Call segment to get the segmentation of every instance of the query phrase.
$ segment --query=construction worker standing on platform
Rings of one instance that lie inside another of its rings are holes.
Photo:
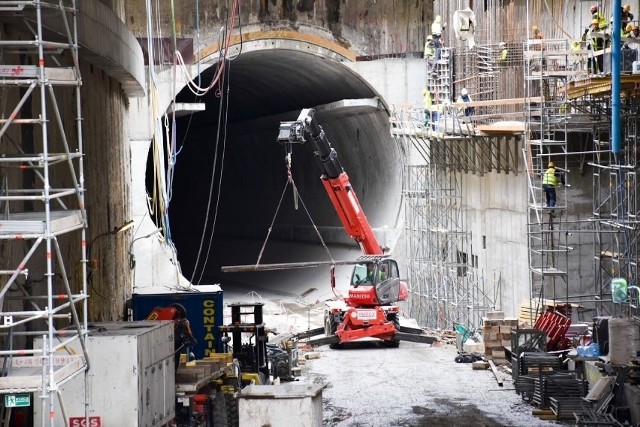
[[[599,11],[599,9],[597,5],[592,5],[591,8],[592,20],[598,20],[598,24],[600,31],[604,31],[608,26],[608,23],[603,13]]]
[[[570,57],[572,65],[573,70],[584,70],[584,59],[581,53],[582,47],[581,43],[577,40],[573,40],[570,46],[570,49],[572,53],[571,57]]]
[[[422,93],[423,97],[424,117],[424,124],[426,128],[431,122],[431,113],[433,102],[433,94],[426,88],[424,88]]]
[[[588,62],[588,70],[592,73],[599,73],[603,71],[603,55],[596,52],[604,49],[604,40],[602,32],[599,26],[599,21],[595,17],[592,21],[591,26],[587,29],[583,35],[583,40],[588,42],[587,50],[588,49],[592,51],[589,57]],[[597,53],[597,57],[593,55]]]
[[[472,100],[466,88],[461,89],[461,96],[457,99],[456,103],[467,103],[472,102]],[[469,117],[473,115],[475,111],[475,107],[465,107],[464,110],[464,116]]]
[[[442,34],[446,27],[446,23],[442,23],[442,19],[440,15],[437,15],[431,26],[431,35],[433,39],[436,51],[436,60],[440,59],[441,55],[441,49],[443,46]]]
[[[536,25],[535,24],[532,28],[533,38],[537,40],[541,40],[544,39],[543,33],[542,33]]]
[[[629,4],[625,4],[622,9],[621,18],[621,25],[624,30],[628,25],[630,25],[634,18],[634,16],[631,12],[631,5]]]
[[[429,35],[425,44],[424,55],[425,60],[426,58],[427,64],[427,71],[429,74],[433,72],[435,68],[435,57],[436,51],[434,42],[433,37]]]

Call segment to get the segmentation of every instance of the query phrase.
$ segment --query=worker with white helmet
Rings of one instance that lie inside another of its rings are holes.
[[[435,45],[433,40],[433,36],[429,35],[425,43],[424,54],[424,58],[427,59],[433,58],[435,55]]]
[[[460,93],[460,97],[458,98],[456,102],[459,103],[467,103],[472,102],[472,100],[466,88],[463,88]],[[473,115],[475,111],[475,107],[467,107],[465,108],[464,109],[464,114],[467,118],[468,117]]]
[[[443,31],[446,27],[446,23],[442,23],[442,19],[440,15],[437,15],[434,20],[431,26],[431,35],[433,39],[435,46],[436,50],[436,59],[440,59],[439,50],[443,46],[442,39],[442,35]]]
[[[508,56],[508,50],[505,42],[501,42],[499,43],[499,47],[501,50],[499,60],[502,65],[506,64]]]

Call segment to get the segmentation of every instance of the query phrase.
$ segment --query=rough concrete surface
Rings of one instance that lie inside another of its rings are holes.
[[[526,426],[539,427],[557,425],[561,423],[541,420],[532,415],[533,406],[523,401],[515,392],[510,375],[505,372],[498,372],[503,380],[503,387],[499,387],[490,370],[472,370],[471,364],[458,364],[454,360],[457,353],[455,347],[447,345],[435,346],[404,342],[397,349],[381,347],[375,340],[346,344],[342,350],[332,350],[325,346],[315,347],[313,351],[320,354],[319,358],[306,361],[302,368],[301,382],[326,383],[323,393],[323,425],[328,427],[445,426],[480,426],[489,427],[512,426]],[[323,310],[321,306],[310,307],[295,301],[278,300],[264,298],[265,323],[279,332],[298,332],[321,324]],[[403,324],[411,325],[411,319],[403,319]]]

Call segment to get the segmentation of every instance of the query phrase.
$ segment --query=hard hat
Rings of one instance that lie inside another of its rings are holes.
[[[598,19],[593,19],[591,23],[593,25],[599,25],[599,23]]]
[[[532,26],[531,30],[534,32],[538,30],[538,28],[535,24],[534,26]]]
[[[428,35],[427,38],[427,40],[433,40],[433,39],[432,35]]]
[[[499,45],[499,47],[505,47],[506,45],[506,43],[504,42],[500,42]]]
[[[555,163],[552,161],[550,161],[548,165],[550,168],[554,168],[555,167]]]
[[[626,28],[625,26],[625,31],[629,32],[632,31],[633,27],[631,24],[627,24]]]
[[[592,5],[591,8],[591,12],[594,13],[598,11],[598,6],[596,5]]]
[[[463,88],[461,91],[461,95],[464,96],[468,94],[468,92],[466,88]]]
[[[438,15],[435,17],[435,21],[437,22],[441,22],[441,17],[442,16]]]
[[[625,12],[629,12],[631,9],[631,5],[629,4],[625,4],[623,8],[623,9]]]

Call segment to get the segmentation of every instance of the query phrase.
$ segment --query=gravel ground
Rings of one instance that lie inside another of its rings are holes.
[[[542,420],[532,415],[533,407],[516,394],[510,374],[499,372],[504,387],[499,386],[490,370],[472,370],[471,364],[454,362],[457,351],[453,345],[432,346],[402,341],[399,348],[385,348],[377,340],[348,343],[341,350],[332,350],[327,346],[319,346],[308,351],[319,354],[319,358],[305,361],[299,382],[326,383],[323,392],[323,415],[325,427],[416,427],[420,426],[447,427],[463,426],[486,427],[514,426],[538,427],[563,425],[562,423]],[[264,302],[264,323],[276,333],[296,333],[323,325],[324,302],[322,297],[314,302],[279,297],[272,295],[251,293],[235,297],[238,301]],[[407,326],[417,326],[412,319],[402,318],[401,323]],[[300,356],[308,352],[301,349]]]
[[[306,362],[301,381],[320,382],[327,384],[323,392],[323,410],[324,426],[334,427],[431,426],[483,426],[487,427],[510,426],[556,426],[560,423],[541,420],[531,414],[534,407],[525,402],[515,393],[510,376],[506,373],[500,373],[503,380],[503,387],[499,387],[490,370],[472,370],[471,364],[455,364],[456,349],[452,346],[431,347],[423,344],[403,342],[398,349],[384,348],[374,341],[348,344],[345,349],[337,350],[321,347],[314,349],[322,357]]]

